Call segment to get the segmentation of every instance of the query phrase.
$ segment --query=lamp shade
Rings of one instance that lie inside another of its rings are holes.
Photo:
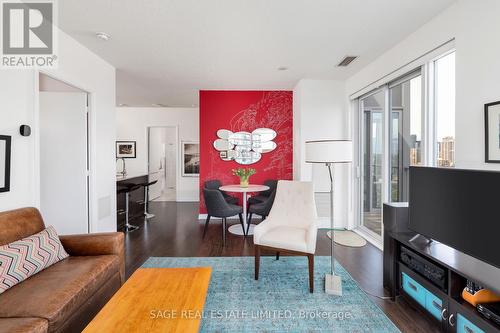
[[[306,151],[305,158],[306,163],[345,163],[352,162],[352,141],[348,140],[320,140],[316,141],[305,141],[305,147]]]

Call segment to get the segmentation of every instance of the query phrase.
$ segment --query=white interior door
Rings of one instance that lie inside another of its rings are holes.
[[[89,233],[88,200],[88,149],[87,94],[83,92],[40,92],[39,101],[40,113],[40,210],[47,225],[53,225],[59,234],[66,234]]]

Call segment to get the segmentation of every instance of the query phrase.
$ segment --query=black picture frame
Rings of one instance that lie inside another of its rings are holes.
[[[484,129],[485,137],[485,163],[500,163],[500,158],[496,159],[490,157],[490,135],[492,134],[489,129],[490,127],[490,121],[492,121],[492,117],[490,117],[491,107],[493,106],[500,105],[500,101],[489,103],[488,103],[484,105],[484,117],[485,123],[484,121],[485,131]],[[499,121],[497,128],[498,132],[494,134],[500,139],[500,118]],[[498,148],[500,152],[500,147],[498,147]]]
[[[11,160],[11,136],[1,135],[0,136],[0,141],[4,141],[5,143],[5,150],[4,161],[0,161],[0,163],[5,163],[4,166],[4,174],[0,176],[1,178],[3,175],[3,185],[4,186],[0,187],[0,192],[6,192],[10,191],[10,182]],[[0,153],[0,159],[2,156],[0,151]]]
[[[185,177],[199,177],[199,165],[200,163],[199,142],[195,141],[183,141],[181,144],[182,171],[180,176]],[[189,148],[194,148],[195,152],[188,152]]]
[[[115,152],[116,158],[136,158],[136,141],[116,141],[115,148]],[[132,153],[128,154],[124,154],[119,152],[119,146],[121,145],[131,145],[132,147]]]

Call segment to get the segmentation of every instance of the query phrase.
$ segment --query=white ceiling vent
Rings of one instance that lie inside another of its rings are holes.
[[[349,64],[357,58],[357,56],[347,56],[336,66],[341,67],[345,67],[349,65]]]

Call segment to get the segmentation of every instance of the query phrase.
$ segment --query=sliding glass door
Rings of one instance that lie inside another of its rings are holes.
[[[401,202],[408,201],[409,173],[409,166],[422,165],[422,126],[423,122],[422,101],[422,83],[420,70],[403,78],[394,83],[389,85],[390,106],[389,137],[390,189],[390,201],[395,202]]]
[[[361,220],[362,228],[376,239],[381,240],[383,227],[382,220],[382,207],[384,202],[399,202],[408,200],[409,166],[422,164],[422,127],[423,123],[422,100],[422,82],[420,69],[379,89],[359,99],[361,119],[361,192]]]

